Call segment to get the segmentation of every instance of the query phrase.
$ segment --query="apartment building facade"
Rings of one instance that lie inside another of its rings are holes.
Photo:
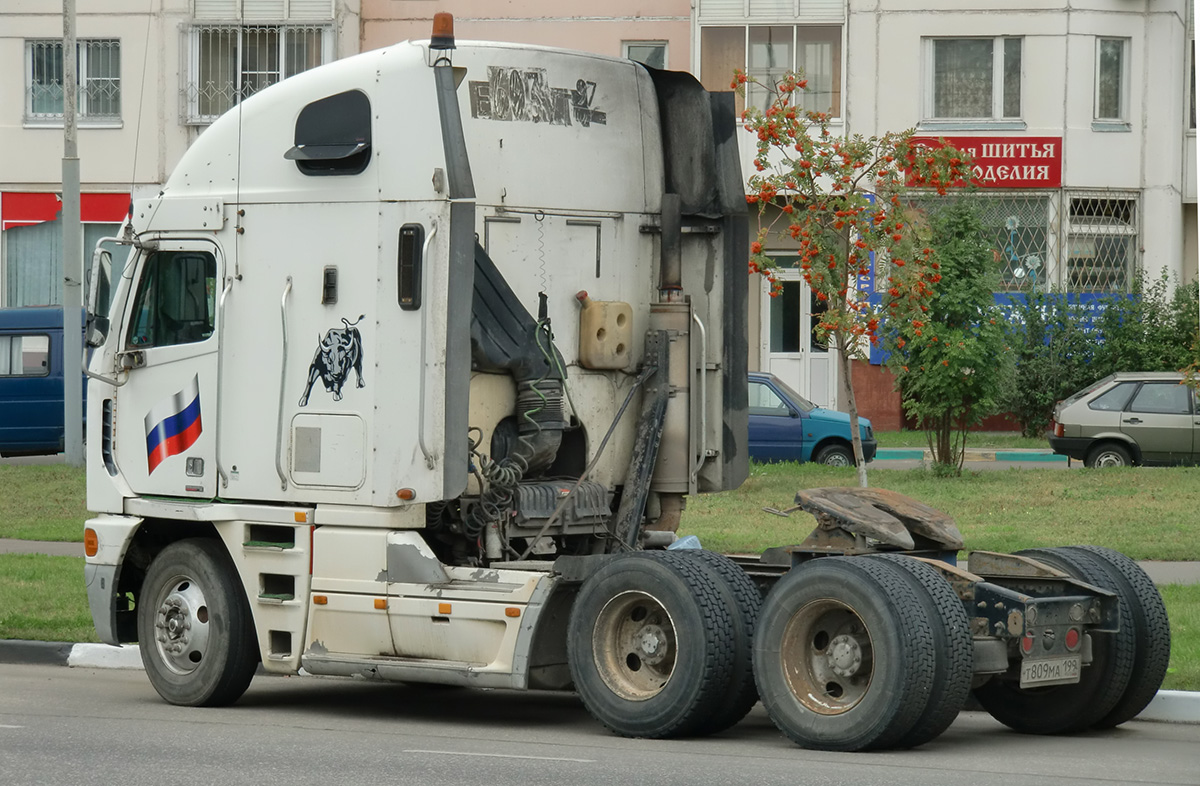
[[[932,141],[942,136],[975,152],[1005,293],[1052,287],[1086,296],[1127,291],[1137,272],[1195,282],[1197,272],[1194,20],[1191,0],[922,0],[616,0],[600,10],[580,2],[467,0],[101,0],[79,12],[80,149],[86,248],[115,229],[133,197],[154,193],[182,153],[213,118],[256,90],[306,68],[360,51],[428,35],[435,11],[454,13],[457,37],[575,48],[695,73],[709,89],[727,89],[735,67],[745,69],[767,84],[789,69],[803,68],[809,83],[803,106],[831,113],[835,132],[870,135],[909,128]],[[62,145],[61,4],[53,0],[9,0],[0,15],[0,197],[0,305],[52,303],[60,296],[58,224]],[[774,372],[818,404],[839,405],[835,359],[812,337],[813,301],[796,272],[786,271],[782,296],[773,298],[751,277],[751,365]],[[749,172],[754,140],[742,139],[743,167]],[[745,100],[761,104],[769,97],[755,87]]]
[[[115,233],[133,198],[155,194],[187,147],[218,115],[235,106],[241,98],[292,74],[359,50],[359,0],[100,0],[77,5],[78,146],[80,162],[85,255],[99,238]],[[54,0],[8,0],[0,9],[0,306],[55,304],[61,301],[61,192],[63,144],[63,4]]]

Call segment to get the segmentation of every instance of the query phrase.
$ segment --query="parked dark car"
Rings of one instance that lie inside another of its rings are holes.
[[[1200,460],[1200,415],[1197,411],[1195,392],[1182,383],[1182,374],[1173,372],[1114,373],[1056,404],[1053,417],[1054,425],[1048,439],[1053,452],[1084,461],[1087,467],[1188,464]]]
[[[750,373],[749,378],[749,454],[751,459],[759,462],[810,461],[837,466],[854,466],[849,414],[816,406],[805,399],[772,374]],[[858,418],[864,459],[869,462],[875,456],[877,445],[870,421],[865,418]]]
[[[64,425],[63,311],[61,307],[17,307],[0,309],[0,456],[54,454],[63,451]],[[78,374],[81,365],[77,362],[71,366]]]

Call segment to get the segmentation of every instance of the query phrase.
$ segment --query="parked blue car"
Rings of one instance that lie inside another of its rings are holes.
[[[749,373],[749,454],[751,459],[760,462],[809,461],[836,466],[854,466],[849,414],[816,406],[805,399],[773,375],[764,373]],[[864,460],[869,462],[874,458],[877,448],[870,420],[859,417],[859,424]]]
[[[62,452],[64,444],[64,419],[63,312],[61,307],[21,307],[0,309],[0,456],[51,454]],[[80,372],[79,362],[72,364],[76,373]]]

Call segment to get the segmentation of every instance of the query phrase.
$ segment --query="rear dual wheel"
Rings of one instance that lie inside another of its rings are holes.
[[[970,674],[956,649],[963,647],[961,621],[944,592],[931,590],[942,578],[889,559],[831,557],[816,559],[790,571],[772,589],[764,603],[754,643],[754,665],[759,694],[773,722],[787,736],[802,747],[842,752],[917,745],[939,734],[954,717],[949,710],[934,703],[951,704],[956,714]]]
[[[1078,683],[1053,686],[1021,688],[1014,674],[996,676],[974,692],[981,706],[997,720],[1018,732],[1036,734],[1055,734],[1076,732],[1101,724],[1115,712],[1127,691],[1135,666],[1136,632],[1133,613],[1127,598],[1122,596],[1117,575],[1109,562],[1079,549],[1060,547],[1028,550],[1017,553],[1042,562],[1088,584],[1118,592],[1120,603],[1119,630],[1115,633],[1090,633],[1092,644],[1092,661],[1083,667]]]
[[[725,591],[698,560],[667,556],[661,552],[636,552],[613,557],[583,583],[568,622],[568,663],[576,689],[588,712],[613,732],[626,737],[667,738],[704,733],[723,708],[733,676],[738,634]]]

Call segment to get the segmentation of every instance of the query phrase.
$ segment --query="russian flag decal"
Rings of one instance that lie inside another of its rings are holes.
[[[148,463],[148,473],[152,473],[163,460],[170,456],[183,453],[195,443],[202,431],[198,378],[197,374],[185,388],[155,405],[145,417]]]

